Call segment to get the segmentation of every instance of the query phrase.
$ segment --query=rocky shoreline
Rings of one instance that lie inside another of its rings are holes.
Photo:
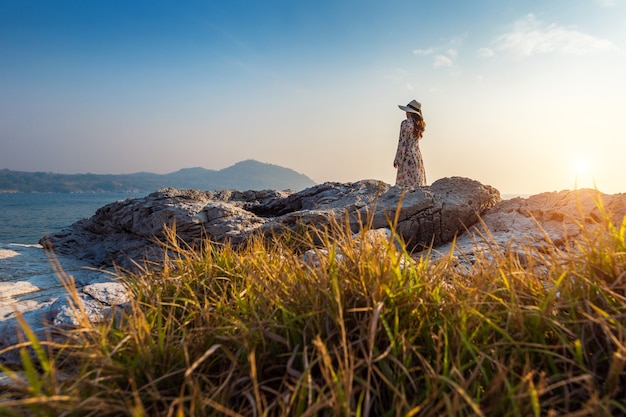
[[[0,244],[0,350],[18,342],[17,323],[16,317],[18,312],[33,331],[39,334],[45,334],[50,325],[59,326],[73,326],[78,324],[73,312],[63,281],[72,280],[78,290],[78,295],[83,305],[90,314],[94,321],[101,319],[114,308],[127,302],[128,295],[123,285],[115,281],[110,270],[93,268],[82,260],[68,256],[56,255],[46,251],[39,245]],[[13,351],[0,355],[0,360],[5,363],[19,360],[17,352]]]
[[[433,255],[445,255],[454,249],[455,255],[470,261],[475,254],[495,245],[507,252],[528,245],[562,244],[581,233],[581,226],[592,229],[603,219],[602,206],[618,226],[626,214],[626,194],[607,195],[591,190],[553,192],[502,201],[497,189],[467,178],[453,177],[439,180],[429,186],[407,192],[379,181],[365,180],[352,183],[325,183],[297,192],[268,190],[260,191],[228,191],[214,192],[194,190],[164,189],[143,197],[116,202],[102,207],[90,218],[77,222],[67,229],[41,239],[46,251],[31,245],[1,245],[0,253],[0,349],[17,342],[15,312],[20,311],[34,331],[43,332],[51,325],[77,324],[67,301],[67,293],[59,279],[59,269],[52,268],[47,256],[54,254],[54,263],[75,280],[81,302],[94,321],[127,301],[123,285],[110,279],[113,266],[131,269],[146,260],[157,261],[163,257],[164,226],[175,227],[177,237],[192,247],[207,237],[215,242],[241,243],[253,234],[267,235],[307,225],[319,227],[335,222],[348,223],[355,234],[367,220],[373,229],[388,229],[395,219],[398,234],[416,254],[425,247],[432,247]]]
[[[351,183],[325,183],[297,192],[267,190],[261,191],[229,191],[215,192],[192,190],[164,189],[142,198],[112,203],[98,210],[94,216],[76,223],[70,228],[44,238],[40,243],[61,255],[71,255],[100,267],[108,267],[114,264],[129,269],[138,261],[145,259],[158,260],[162,258],[163,246],[157,242],[166,240],[163,226],[175,227],[178,238],[190,246],[207,238],[214,242],[239,244],[253,234],[267,235],[306,226],[324,227],[333,222],[344,223],[347,219],[353,232],[358,232],[366,221],[373,229],[389,227],[396,218],[396,231],[411,249],[432,245],[437,246],[450,242],[453,237],[478,221],[478,217],[501,200],[499,192],[494,188],[466,178],[454,177],[437,180],[430,186],[406,191],[379,181],[367,180]]]

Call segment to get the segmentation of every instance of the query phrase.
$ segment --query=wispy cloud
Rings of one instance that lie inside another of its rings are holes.
[[[453,66],[454,62],[452,58],[448,56],[444,55],[438,55],[434,57],[433,67],[436,68],[449,68]]]
[[[445,69],[453,75],[457,73],[456,68],[457,59],[459,54],[459,49],[462,49],[468,34],[463,32],[463,34],[449,38],[442,45],[434,46],[430,46],[426,48],[415,49],[411,52],[417,56],[428,57],[432,59],[432,67],[436,69]]]
[[[501,51],[511,52],[520,58],[543,54],[560,53],[570,55],[586,55],[591,53],[618,50],[617,46],[609,40],[598,38],[578,30],[554,24],[547,25],[537,19],[532,13],[515,22],[511,31],[495,38],[492,43],[492,48],[480,48],[479,56],[490,56],[490,52]]]
[[[413,50],[413,54],[417,55],[424,56],[430,55],[434,53],[434,49],[433,48],[430,48],[426,49],[415,49]]]
[[[439,48],[431,47],[427,49],[417,49],[413,50],[413,55],[424,56],[432,56],[433,61],[433,68],[437,69],[440,68],[450,68],[454,66],[458,53],[457,49],[453,48],[449,48],[443,51],[444,48]]]
[[[458,55],[458,51],[455,49],[454,49],[451,48],[446,51],[446,55],[451,59],[455,59]]]

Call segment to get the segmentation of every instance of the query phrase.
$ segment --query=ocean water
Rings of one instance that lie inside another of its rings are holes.
[[[0,243],[37,244],[41,237],[61,230],[82,219],[90,217],[95,213],[97,209],[115,201],[145,196],[147,194],[120,194],[116,193],[84,194],[53,193],[47,194],[18,194],[0,194]]]

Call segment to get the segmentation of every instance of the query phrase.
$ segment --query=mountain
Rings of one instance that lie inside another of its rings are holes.
[[[298,191],[316,184],[305,175],[283,167],[251,160],[246,160],[220,170],[212,170],[201,168],[187,168],[167,174],[159,174],[144,172],[129,174],[62,174],[38,172],[24,172],[5,169],[0,170],[0,193],[95,193],[118,192],[152,192],[161,188],[172,187],[184,189],[219,190],[227,189],[248,190],[272,189],[279,190],[290,189]]]

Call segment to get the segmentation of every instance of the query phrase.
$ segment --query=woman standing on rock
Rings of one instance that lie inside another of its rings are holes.
[[[426,176],[421,153],[419,146],[419,141],[422,137],[425,129],[425,124],[421,111],[421,104],[414,99],[406,106],[397,106],[406,112],[407,119],[402,121],[400,131],[398,147],[394,161],[394,166],[397,170],[396,185],[405,188],[414,188],[426,185]]]

